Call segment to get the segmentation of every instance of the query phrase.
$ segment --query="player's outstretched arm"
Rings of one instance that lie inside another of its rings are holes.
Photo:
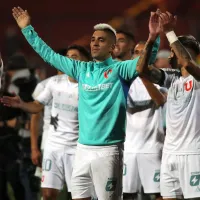
[[[152,66],[149,66],[149,64],[153,64],[156,58],[156,56],[159,46],[158,46],[156,50],[153,50],[154,44],[155,46],[156,39],[161,31],[159,16],[160,11],[159,9],[155,12],[151,12],[151,14],[149,22],[149,33],[150,31],[149,37],[146,43],[141,56],[140,57],[137,63],[137,70],[138,72],[141,77],[145,77],[150,80],[150,81],[155,83],[159,83],[162,77],[162,72],[158,69]],[[150,59],[153,55],[154,60],[150,60]]]
[[[187,50],[181,43],[175,33],[174,30],[175,24],[176,26],[177,17],[168,12],[164,12],[166,13],[161,13],[160,16],[161,25],[164,33],[165,33],[167,37],[171,47],[178,59],[178,62],[179,66],[184,67],[195,79],[200,80],[200,68],[197,63],[193,60],[190,54]]]
[[[80,68],[86,65],[85,62],[75,61],[77,60],[70,59],[64,56],[62,56],[54,52],[38,35],[34,30],[34,29],[31,25],[31,18],[28,12],[19,7],[14,7],[12,10],[14,19],[15,19],[18,25],[21,29],[23,34],[28,42],[32,47],[44,60],[46,62],[55,67],[59,70],[63,72],[77,80],[78,79],[79,71],[82,69]]]
[[[157,53],[159,49],[160,41],[159,32],[160,34],[159,20],[158,9],[156,12],[152,12],[151,15],[149,24],[149,28],[150,32],[149,37],[145,46],[142,56],[139,58],[134,58],[136,59],[120,62],[119,66],[118,64],[119,75],[126,80],[131,80],[131,81],[139,74],[141,77],[149,73],[147,72],[151,72],[151,70],[148,70],[148,64],[152,64],[155,62]]]
[[[153,61],[155,61],[156,56],[158,49],[157,47],[157,49],[153,51],[153,47],[156,40],[156,39],[161,31],[160,29],[159,14],[159,10],[155,11],[157,12],[151,12],[151,14],[149,22],[149,30],[150,32],[149,37],[145,45],[145,47],[139,59],[137,64],[137,68],[141,76],[143,75],[140,72],[141,69],[141,72],[146,71],[148,72],[149,68],[148,67],[149,63],[153,63],[152,62],[150,59],[152,54],[156,54],[152,56],[155,57]],[[143,77],[141,79],[149,94],[154,102],[157,106],[157,107],[161,106],[166,102],[166,98],[165,97],[156,87],[152,82],[147,79]],[[156,81],[155,79],[154,82]]]
[[[17,108],[24,110],[26,112],[32,113],[32,114],[40,112],[40,111],[43,110],[43,106],[44,108],[43,104],[39,103],[38,101],[28,102],[24,102],[19,96],[11,97],[7,96],[4,96],[0,99],[1,103],[2,103],[6,106],[10,107]]]

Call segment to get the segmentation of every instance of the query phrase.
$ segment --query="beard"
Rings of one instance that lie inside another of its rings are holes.
[[[115,53],[115,57],[119,59],[123,59],[126,54],[126,52],[120,52],[116,54]]]
[[[177,57],[174,55],[173,57],[169,59],[169,62],[173,70],[174,69],[178,69],[179,68],[177,60]]]

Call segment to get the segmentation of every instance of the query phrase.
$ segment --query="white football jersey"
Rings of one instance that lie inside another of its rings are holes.
[[[136,78],[131,85],[128,95],[127,102],[127,124],[126,131],[125,148],[125,152],[138,153],[159,153],[162,149],[164,141],[163,117],[162,107],[157,108],[155,104],[152,100],[141,79],[140,78]],[[157,89],[161,89],[160,87],[156,85]]]
[[[51,115],[52,99],[48,104],[44,106],[43,123],[42,138],[41,147],[42,151],[44,148],[44,144],[47,139],[49,128]],[[49,77],[51,78],[48,78],[44,80],[37,84],[37,85],[32,95],[33,99],[36,100],[36,99],[44,90],[49,80],[52,80],[50,79],[54,77]]]
[[[191,75],[185,78],[181,76],[181,74],[176,71],[170,70],[165,71],[165,76],[164,85],[169,87],[167,102],[166,121],[166,125],[167,129],[166,132],[166,136],[164,146],[164,152],[168,153],[183,154],[187,153],[188,154],[193,154],[200,153],[200,108],[199,104],[200,100],[200,82],[198,81]]]
[[[46,106],[52,99],[52,104],[50,124],[49,133],[47,141],[45,145],[47,144],[52,147],[59,148],[67,146],[71,146],[71,149],[75,149],[77,143],[79,127],[78,118],[78,83],[73,83],[69,81],[68,76],[64,74],[65,75],[58,75],[53,77],[49,80],[45,89],[45,90],[35,99]]]

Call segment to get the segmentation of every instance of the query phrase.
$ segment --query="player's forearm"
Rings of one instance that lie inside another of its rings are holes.
[[[20,108],[26,112],[33,114],[35,114],[43,110],[43,105],[36,101],[32,101],[34,102],[23,102],[20,106]]]
[[[158,83],[160,80],[162,75],[159,69],[155,68],[156,67],[149,66],[149,63],[151,63],[155,60],[158,49],[159,48],[160,38],[157,38],[155,41],[156,36],[152,37],[154,38],[149,38],[147,42],[146,43],[141,56],[140,57],[137,64],[137,70],[140,76],[146,78],[154,83]],[[151,61],[150,59],[151,57]]]
[[[78,67],[74,66],[76,65],[78,61],[73,60],[66,57],[58,54],[54,51],[40,38],[31,25],[28,26],[22,29],[22,32],[28,42],[32,47],[44,60],[44,61],[48,63],[59,70],[60,71],[64,72],[71,77],[76,78],[76,71]]]
[[[22,32],[28,42],[37,53],[43,58],[45,62],[47,62],[52,65],[56,67],[58,70],[62,71],[62,70],[59,66],[59,61],[54,59],[51,59],[52,57],[55,58],[56,53],[40,38],[39,37],[37,33],[35,32],[34,28],[30,25],[29,25],[22,29]]]
[[[175,54],[179,60],[179,64],[184,65],[186,61],[187,62],[188,62],[192,60],[191,56],[184,46],[183,46],[179,40],[178,40],[174,42],[170,45]]]
[[[157,53],[159,49],[160,43],[160,37],[156,35],[149,35],[149,37],[146,43],[141,56],[140,57],[137,64],[137,71],[141,73],[144,73],[148,71],[148,66],[149,64],[153,64],[155,62]]]
[[[164,104],[166,101],[166,99],[164,95],[156,88],[154,84],[153,84],[148,80],[144,78],[141,78],[141,79],[149,94],[154,102],[158,107],[164,105]]]
[[[188,62],[192,60],[191,56],[187,50],[181,43],[178,39],[178,38],[174,32],[175,31],[168,31],[167,33],[166,31],[166,36],[169,42],[172,49],[177,57],[179,61],[179,64],[183,65],[186,63],[184,62]]]
[[[30,129],[31,133],[31,149],[33,150],[37,150],[38,148],[38,141],[39,131],[40,121],[42,113],[40,112],[36,114],[32,114],[31,119],[31,125]]]
[[[163,74],[161,70],[157,68],[152,65],[149,65],[148,67],[148,71],[147,75],[146,73],[144,77],[151,81],[153,83],[161,85],[160,84],[162,83],[160,83],[163,78]]]
[[[159,50],[160,44],[160,36],[156,36],[156,40],[154,41],[152,50],[151,51],[150,58],[148,63],[149,65],[153,64],[156,60],[156,57]]]
[[[149,59],[151,54],[151,52],[153,48],[154,40],[149,39],[146,43],[141,55],[139,58],[138,62],[137,63],[137,70],[138,72],[141,76],[149,73],[148,66]]]

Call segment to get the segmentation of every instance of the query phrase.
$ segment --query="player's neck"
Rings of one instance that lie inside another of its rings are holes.
[[[94,61],[99,62],[103,62],[107,60],[108,58],[112,57],[110,53],[108,56],[107,54],[107,56],[103,58],[98,58],[100,59],[96,58],[98,59],[94,58]]]
[[[74,79],[68,76],[68,80],[73,83],[77,83],[78,82]]]
[[[187,73],[189,72],[183,67],[181,69],[181,75],[185,78],[189,76],[190,74],[191,73]]]

